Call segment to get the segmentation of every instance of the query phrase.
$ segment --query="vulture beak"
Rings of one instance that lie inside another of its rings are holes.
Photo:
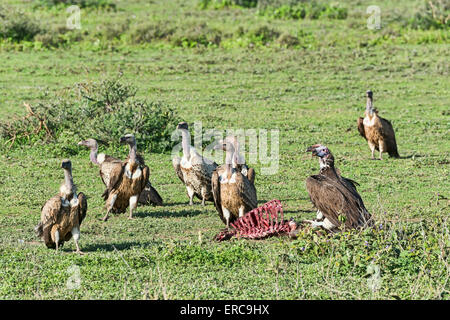
[[[120,138],[120,144],[126,144],[127,142],[127,137],[124,136]]]
[[[312,152],[312,156],[316,156],[317,154],[317,148],[322,145],[318,144],[315,144],[317,145],[313,145],[307,148],[306,152]]]
[[[79,144],[77,145],[81,146],[85,146],[86,145],[86,141],[81,141],[77,143]]]

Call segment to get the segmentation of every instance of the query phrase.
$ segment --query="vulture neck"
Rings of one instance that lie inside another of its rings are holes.
[[[96,146],[92,148],[90,154],[90,158],[91,162],[97,165],[99,165],[99,162],[97,161],[98,151],[98,147],[96,144]]]
[[[331,178],[338,177],[337,173],[334,166],[334,159],[331,157],[325,158],[327,159],[321,158],[319,159],[320,167],[320,174],[322,174]]]
[[[68,190],[72,190],[74,185],[73,180],[72,174],[71,170],[65,169],[64,168],[64,173],[65,177],[64,184],[67,189]]]
[[[227,175],[232,173],[233,163],[233,158],[235,158],[235,152],[230,150],[227,150],[226,153],[226,159],[225,163],[226,171]]]
[[[182,145],[183,155],[188,161],[190,157],[190,135],[188,131],[184,129],[181,130],[182,134]]]
[[[368,115],[373,116],[374,113],[373,104],[372,98],[368,97],[367,96],[366,108],[366,112]]]
[[[129,161],[129,163],[134,164],[136,163],[137,150],[136,143],[132,143],[134,144],[130,144]]]

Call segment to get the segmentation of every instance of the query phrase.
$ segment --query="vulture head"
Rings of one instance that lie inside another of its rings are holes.
[[[92,150],[96,150],[98,149],[98,145],[96,140],[91,138],[89,139],[78,142],[78,145],[87,147],[88,148]]]
[[[177,125],[177,129],[181,129],[188,130],[188,126],[187,122],[181,122]]]
[[[231,165],[235,151],[235,147],[234,147],[233,143],[226,139],[225,140],[221,140],[214,148],[214,150],[222,150],[226,152],[226,163],[227,165]]]
[[[61,168],[65,170],[71,171],[72,169],[72,165],[70,160],[68,159],[66,159],[62,161]]]
[[[312,156],[317,156],[319,159],[320,167],[321,169],[327,167],[334,167],[334,157],[329,149],[325,146],[318,144],[311,146],[307,149],[307,152],[312,152]]]
[[[129,144],[127,145],[134,146],[136,144],[136,140],[134,136],[135,135],[130,134],[126,134],[126,135],[121,137],[120,139],[120,143],[124,145],[125,144]]]
[[[373,92],[370,90],[369,90],[366,92],[367,98],[372,99],[373,99]]]

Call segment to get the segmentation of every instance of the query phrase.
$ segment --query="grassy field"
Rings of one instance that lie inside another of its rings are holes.
[[[142,150],[151,169],[151,180],[166,203],[161,207],[139,207],[133,221],[125,215],[114,215],[107,223],[100,221],[105,212],[101,196],[103,185],[85,149],[65,154],[62,141],[11,145],[4,136],[0,142],[0,299],[446,299],[450,299],[449,162],[450,153],[449,34],[448,24],[442,28],[416,28],[409,22],[424,6],[424,1],[341,1],[338,6],[347,9],[346,19],[319,18],[291,19],[263,14],[261,8],[223,7],[212,4],[202,10],[198,1],[173,0],[91,1],[85,2],[115,4],[115,7],[81,8],[81,30],[59,32],[68,16],[65,5],[52,6],[52,1],[6,0],[4,5],[11,10],[22,10],[43,31],[30,39],[3,38],[0,42],[0,123],[25,116],[24,102],[34,105],[78,83],[114,78],[122,72],[122,80],[137,87],[137,96],[173,108],[179,120],[202,123],[204,129],[278,129],[280,133],[280,159],[278,172],[273,175],[261,175],[262,163],[250,164],[257,170],[256,185],[260,205],[272,199],[281,199],[286,216],[300,220],[314,218],[315,212],[305,188],[306,177],[319,171],[317,160],[304,152],[309,145],[320,143],[330,148],[343,175],[360,183],[359,192],[376,222],[374,229],[321,237],[306,229],[297,240],[274,238],[261,241],[234,240],[218,244],[211,239],[224,227],[212,203],[189,207],[185,189],[172,168],[170,152],[160,153]],[[32,230],[39,220],[41,206],[56,193],[63,178],[59,161],[71,157],[77,189],[87,194],[89,207],[87,218],[82,224],[80,246],[85,255],[74,255],[75,244],[70,240],[58,254],[48,249]],[[396,133],[401,158],[372,161],[367,143],[357,132],[356,119],[364,113],[365,93],[370,88],[374,93],[374,102],[381,116],[391,120]],[[368,30],[366,8],[373,3],[381,8],[381,30]],[[127,148],[101,146],[101,151],[124,158]],[[76,145],[80,137],[66,134],[65,143]]]

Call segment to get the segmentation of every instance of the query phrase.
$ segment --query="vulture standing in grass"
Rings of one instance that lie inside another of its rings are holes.
[[[362,199],[356,190],[355,181],[341,177],[336,171],[334,164],[334,158],[330,151],[327,147],[320,145],[315,145],[307,149],[315,156],[319,157],[320,173],[309,177],[306,181],[306,187],[310,197],[311,201],[318,210],[316,220],[313,221],[307,220],[313,227],[322,227],[328,231],[333,232],[338,231],[342,222],[346,229],[362,227],[372,224],[371,216],[365,207]]]
[[[201,156],[190,144],[190,135],[188,129],[188,125],[185,121],[178,124],[177,129],[181,130],[182,134],[182,147],[183,155],[181,159],[178,157],[174,157],[172,163],[177,175],[186,187],[190,205],[193,205],[193,199],[194,195],[198,198],[202,200],[202,205],[205,205],[205,201],[214,201],[211,189],[211,178],[213,171],[219,166],[214,162]]]
[[[379,159],[382,160],[382,153],[387,152],[392,157],[399,158],[395,136],[395,135],[391,122],[378,116],[378,110],[373,108],[373,95],[372,91],[367,91],[367,101],[365,113],[365,118],[359,117],[357,122],[360,135],[366,139],[371,150],[372,154],[372,159],[375,159],[374,154],[375,150],[379,151]]]
[[[65,177],[64,183],[60,187],[60,193],[48,200],[41,209],[41,220],[35,229],[37,236],[43,239],[48,248],[56,248],[57,252],[59,247],[63,245],[65,241],[69,241],[73,235],[73,237],[77,248],[76,252],[82,254],[78,243],[80,236],[80,226],[86,215],[87,209],[87,203],[86,196],[82,193],[77,194],[77,189],[73,182],[72,171],[72,165],[70,160],[64,160],[61,166],[64,171]]]
[[[99,173],[103,183],[108,188],[110,181],[110,175],[115,166],[120,167],[122,166],[122,161],[119,159],[110,156],[103,153],[98,154],[98,142],[94,139],[86,139],[88,140],[80,141],[78,144],[86,147],[90,149],[90,159],[93,164],[98,165],[100,169]],[[150,180],[144,189],[139,196],[138,203],[142,205],[154,204],[155,205],[162,205],[163,201],[156,189],[152,186]],[[145,165],[144,159],[137,153],[136,158],[141,165]],[[107,193],[106,190],[103,196],[104,198]],[[128,159],[124,160],[128,162]]]
[[[149,168],[143,164],[140,163],[137,154],[137,150],[135,137],[131,133],[120,138],[120,143],[129,145],[130,149],[128,157],[120,166],[115,165],[111,170],[109,177],[109,183],[103,197],[106,199],[106,206],[107,212],[103,219],[105,222],[108,218],[109,213],[113,211],[121,213],[125,212],[128,207],[130,207],[129,219],[132,219],[134,210],[136,209],[139,196],[146,186],[149,178]]]
[[[233,168],[235,168],[239,171],[246,177],[249,179],[252,184],[254,184],[255,176],[255,172],[253,168],[249,168],[247,164],[246,163],[245,158],[244,156],[240,154],[240,144],[236,136],[227,136],[224,141],[220,141],[219,144],[222,144],[228,142],[232,144],[235,148],[235,153],[233,156],[232,162]]]
[[[215,149],[221,149],[226,152],[226,159],[225,163],[214,171],[212,177],[212,188],[215,206],[221,219],[226,225],[228,229],[231,222],[257,207],[257,196],[256,189],[252,182],[240,171],[236,168],[233,168],[233,159],[236,155],[234,145],[229,140],[225,139],[223,143],[216,146]]]

